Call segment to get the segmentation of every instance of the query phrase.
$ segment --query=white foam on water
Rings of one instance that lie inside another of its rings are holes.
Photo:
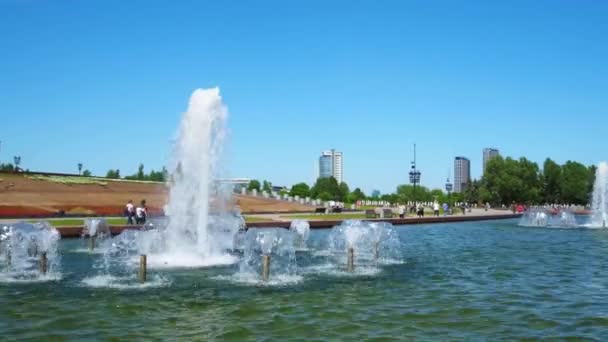
[[[211,255],[207,255],[188,253],[174,253],[158,254],[151,254],[147,256],[147,264],[148,268],[159,269],[184,268],[201,268],[206,267],[231,265],[236,263],[240,260],[234,256],[229,254]]]
[[[301,270],[302,274],[307,275],[326,275],[336,277],[349,277],[370,276],[374,276],[382,272],[382,270],[380,267],[369,265],[361,266],[357,267],[356,264],[353,272],[348,272],[345,265],[338,265],[331,263],[325,263],[327,264],[313,265],[305,267]]]
[[[150,276],[148,280],[144,283],[139,283],[135,277],[120,277],[109,275],[98,275],[96,276],[88,277],[82,280],[82,286],[94,288],[107,288],[123,290],[137,290],[151,288],[165,287],[171,285],[171,281],[159,275]]]
[[[92,250],[91,249],[82,247],[84,248],[79,248],[72,250],[69,251],[69,253],[80,254],[88,254],[103,255],[105,252],[106,251],[100,248],[96,248]]]
[[[59,281],[63,278],[61,273],[53,273],[41,274],[38,272],[32,271],[30,272],[21,272],[17,273],[13,272],[6,272],[0,273],[0,283],[16,283],[20,284],[35,283],[39,283]]]
[[[274,276],[271,273],[268,281],[262,280],[260,276],[252,274],[237,273],[232,275],[221,275],[213,277],[211,279],[228,282],[230,283],[257,286],[279,286],[296,285],[301,283],[304,281],[304,277],[300,275],[290,275],[282,274]]]

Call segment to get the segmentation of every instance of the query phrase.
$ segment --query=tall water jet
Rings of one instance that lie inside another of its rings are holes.
[[[230,202],[230,191],[216,180],[221,179],[219,166],[225,135],[225,124],[227,117],[227,110],[222,101],[218,88],[195,90],[190,98],[188,109],[182,117],[172,157],[169,198],[166,208],[169,219],[165,222],[161,222],[138,236],[139,254],[147,254],[149,267],[195,267],[234,263],[237,259],[226,251],[233,248],[233,241],[242,219],[230,214],[227,207]]]
[[[591,226],[598,227],[602,227],[606,228],[608,224],[608,162],[601,162],[597,167],[592,202],[592,211]]]

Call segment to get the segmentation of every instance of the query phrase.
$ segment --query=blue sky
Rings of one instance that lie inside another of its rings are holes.
[[[457,154],[471,158],[473,177],[480,177],[483,147],[498,147],[503,155],[524,156],[540,163],[548,156],[561,163],[572,158],[589,165],[608,158],[604,135],[608,126],[608,2],[600,1],[367,1],[66,1],[0,0],[0,141],[0,161],[9,162],[14,155],[22,155],[22,166],[35,170],[74,172],[79,161],[95,174],[104,175],[109,168],[119,168],[123,174],[134,173],[139,162],[157,170],[167,162],[172,139],[191,92],[198,87],[219,86],[230,113],[226,164],[231,176],[265,179],[281,185],[314,181],[320,151],[333,148],[344,152],[344,177],[351,187],[392,192],[398,184],[406,183],[413,142],[418,145],[418,163],[424,185],[441,188]]]

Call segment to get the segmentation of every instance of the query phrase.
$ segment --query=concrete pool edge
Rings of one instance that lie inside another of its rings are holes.
[[[520,218],[523,214],[506,214],[502,215],[470,215],[448,216],[415,218],[367,219],[363,219],[360,221],[379,222],[386,222],[395,225],[414,225],[459,222],[468,222],[498,220]],[[258,222],[251,222],[246,224],[247,228],[289,228],[292,221],[260,221]],[[81,237],[83,228],[82,226],[65,226],[57,228],[62,238],[74,238]],[[309,220],[310,229],[327,229],[341,224],[344,220]],[[142,226],[130,225],[111,225],[110,228],[112,235],[118,235],[123,231],[129,229],[140,229]]]

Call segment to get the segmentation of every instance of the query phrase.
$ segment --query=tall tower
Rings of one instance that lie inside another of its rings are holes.
[[[343,181],[343,153],[336,151],[333,149],[329,151],[323,151],[319,158],[319,178],[325,178],[333,176],[339,184]]]
[[[489,160],[497,156],[499,156],[499,150],[495,148],[484,148],[483,151],[483,164],[482,175],[485,174],[486,165]]]
[[[459,193],[465,191],[470,181],[470,162],[468,158],[461,156],[456,156],[454,164],[454,192]]]

